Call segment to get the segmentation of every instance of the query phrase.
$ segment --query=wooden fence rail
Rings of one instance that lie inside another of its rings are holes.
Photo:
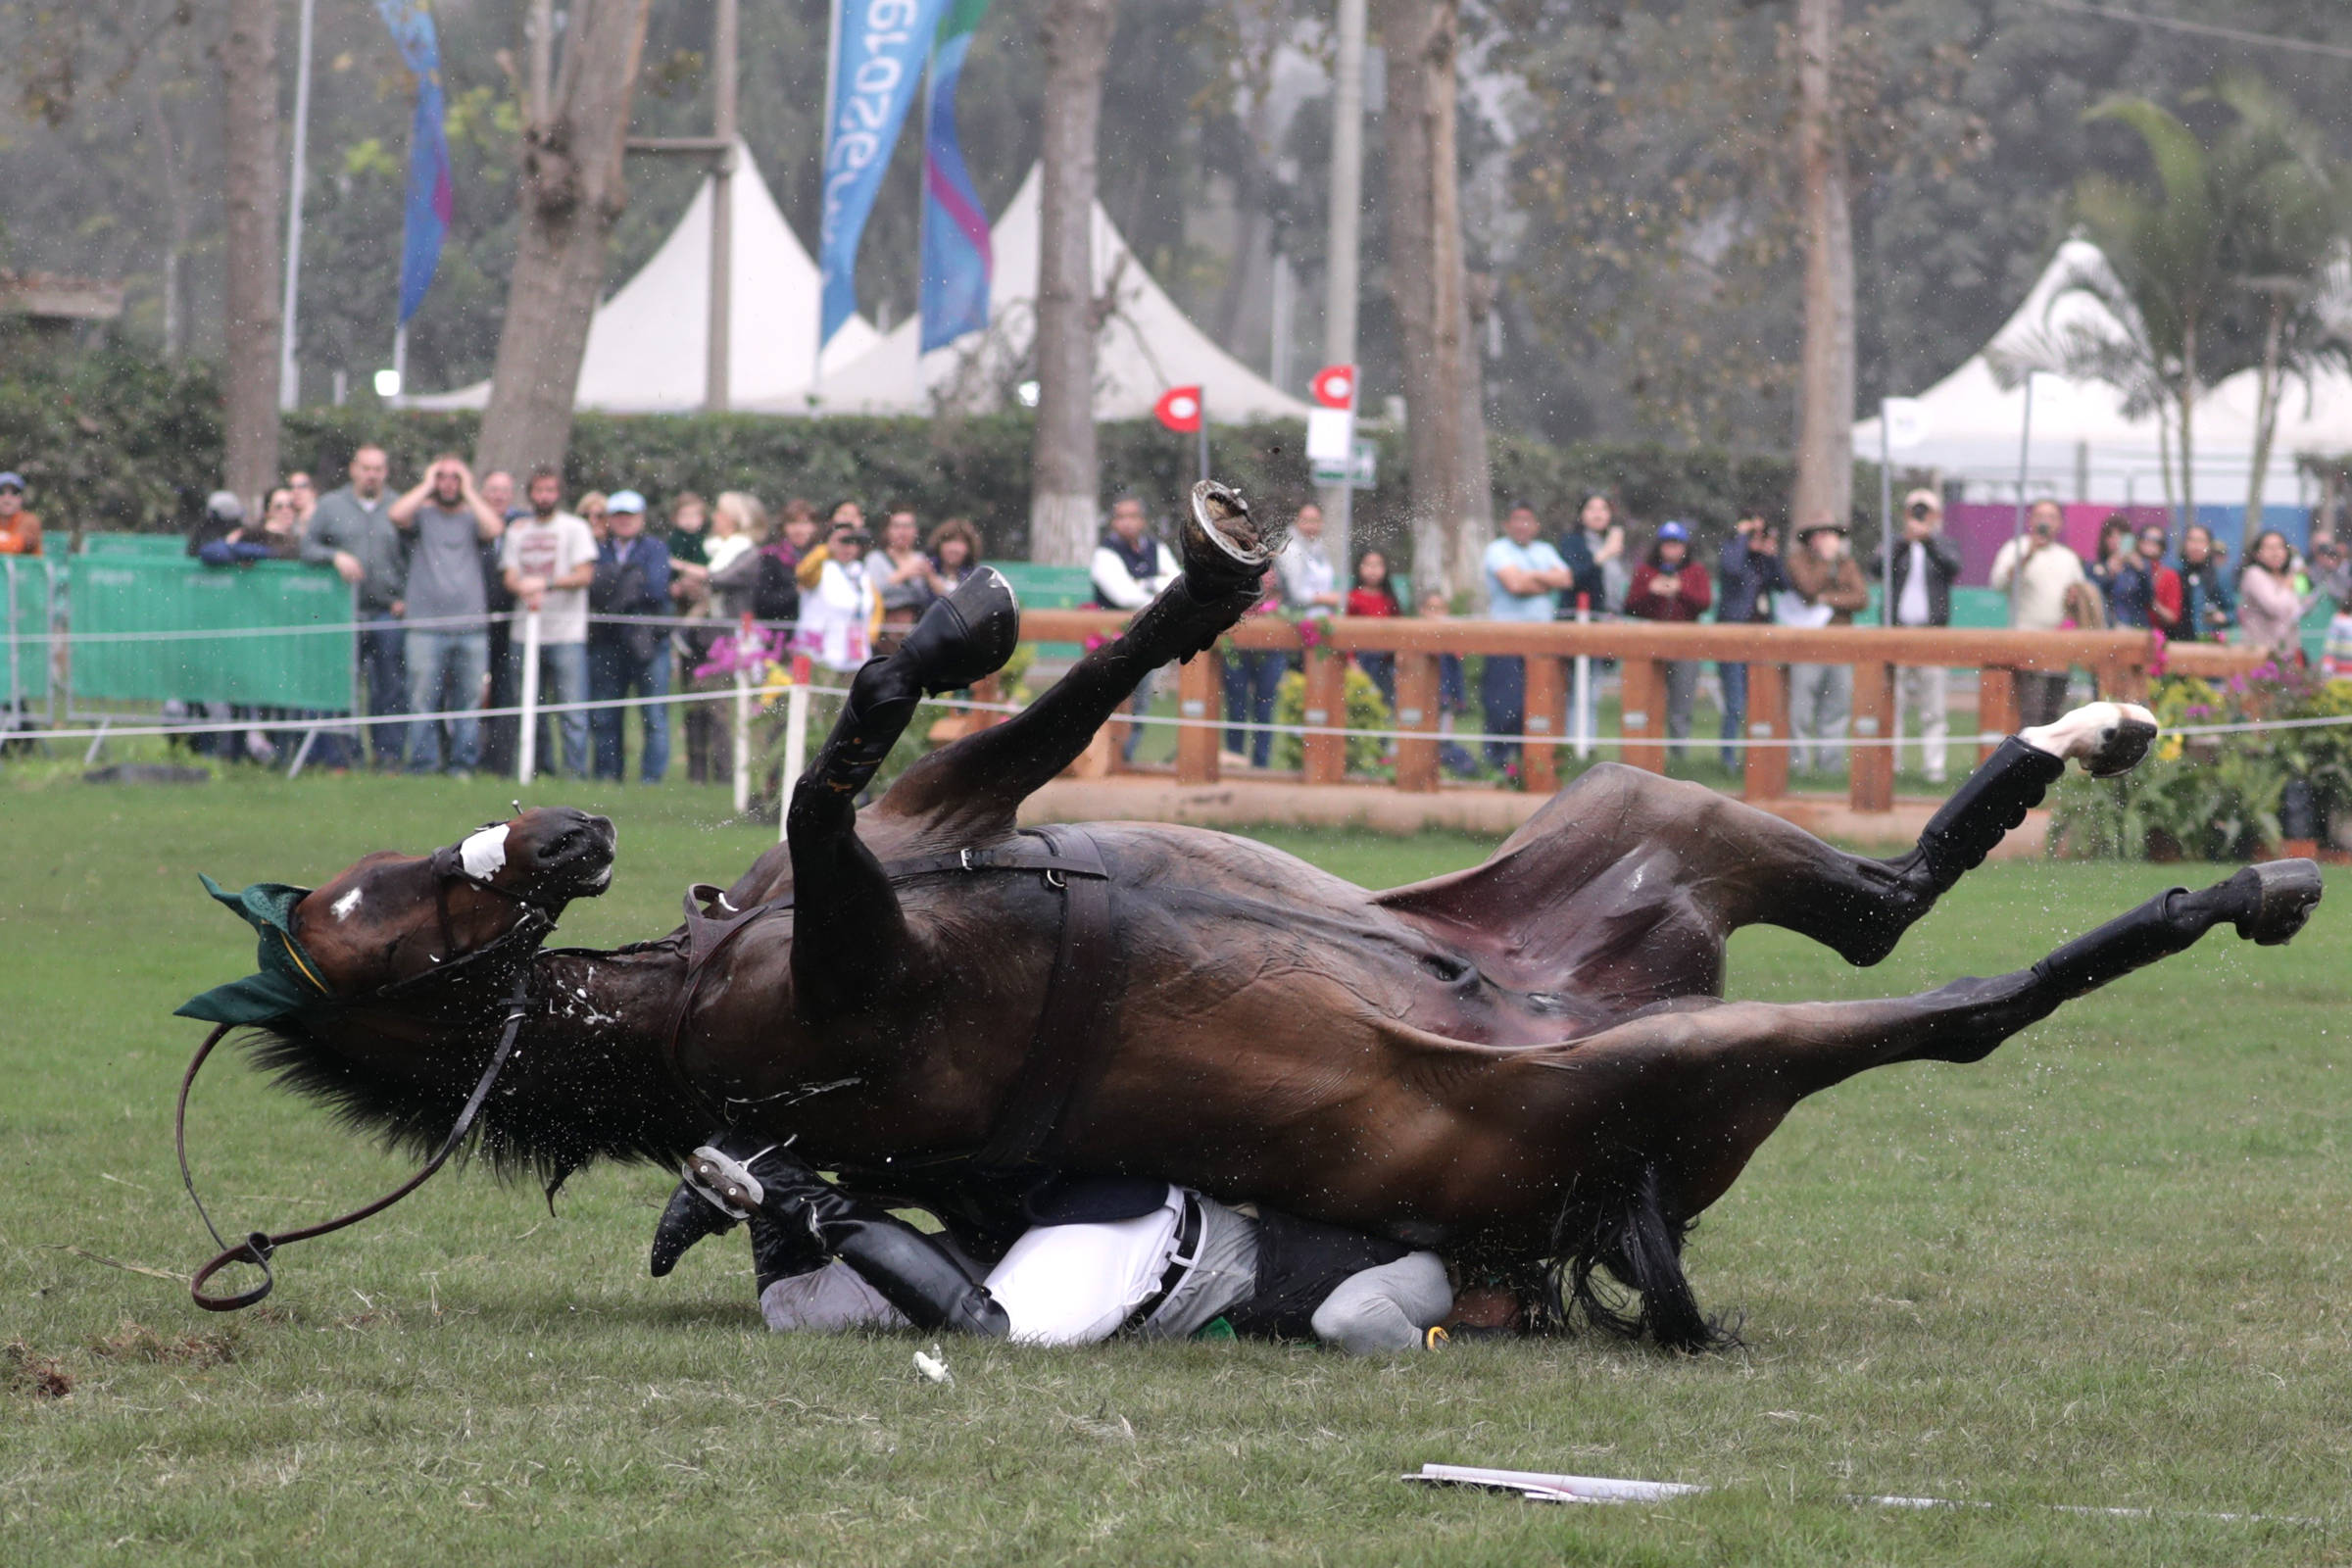
[[[1321,639],[1305,660],[1304,724],[1345,728],[1345,654],[1370,651],[1396,655],[1396,702],[1394,728],[1411,733],[1397,744],[1396,788],[1426,793],[1439,788],[1439,659],[1446,654],[1527,658],[1524,781],[1530,792],[1555,789],[1567,696],[1563,662],[1581,655],[1616,660],[1621,669],[1620,759],[1632,765],[1662,773],[1666,762],[1665,665],[1678,660],[1748,664],[1748,730],[1752,740],[1783,741],[1788,736],[1788,665],[1847,664],[1853,668],[1852,736],[1868,743],[1849,749],[1849,798],[1854,810],[1885,811],[1893,805],[1895,747],[1875,743],[1894,730],[1896,669],[1907,665],[1979,669],[1979,730],[1996,736],[2017,728],[2016,675],[2088,667],[2104,695],[2133,700],[2146,694],[2157,649],[2148,633],[2130,630],[2037,632],[1973,629],[1682,624],[1620,621],[1589,624],[1334,617],[1320,622]],[[1208,784],[1218,780],[1223,691],[1216,660],[1200,657],[1182,666],[1178,679],[1179,727],[1175,767],[1180,784]],[[1037,610],[1022,614],[1022,639],[1074,644],[1118,634],[1127,617],[1116,612]],[[2252,669],[2268,657],[2255,649],[2174,642],[2164,652],[2165,672],[2224,678]],[[1782,744],[1748,750],[1743,793],[1753,800],[1786,794],[1789,754]],[[1337,784],[1345,778],[1346,737],[1310,732],[1302,737],[1304,781]],[[1234,630],[1231,641],[1243,650],[1299,650],[1299,633],[1282,617],[1251,616]]]

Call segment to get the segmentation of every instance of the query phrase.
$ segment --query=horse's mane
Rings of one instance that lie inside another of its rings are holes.
[[[674,1163],[703,1134],[701,1109],[683,1101],[650,1051],[627,1050],[628,1030],[591,1008],[591,1018],[563,1049],[551,1050],[544,1032],[553,1003],[547,970],[581,956],[619,969],[629,953],[663,950],[654,942],[615,954],[566,948],[538,955],[523,1042],[488,1098],[461,1153],[486,1161],[503,1180],[533,1176],[552,1195],[570,1174],[600,1158]],[[246,1036],[251,1060],[281,1086],[327,1106],[340,1126],[377,1137],[386,1148],[422,1157],[439,1149],[490,1060],[503,1010],[485,996],[470,1007],[441,1009],[463,1020],[435,1029],[416,1047],[437,1069],[421,1076],[384,1072],[337,1047],[339,1036],[359,1025],[355,1008],[336,1005],[286,1015]]]

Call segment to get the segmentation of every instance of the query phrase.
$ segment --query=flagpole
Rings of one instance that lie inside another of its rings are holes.
[[[822,281],[824,186],[833,137],[838,86],[838,68],[843,0],[830,0],[826,52],[826,79],[822,134],[820,138],[820,193],[818,246],[820,277],[813,304],[817,317],[808,398],[812,407],[820,400],[822,385],[822,363],[825,346],[823,327],[824,305]]]
[[[299,368],[296,356],[298,307],[307,156],[307,127],[311,95],[315,0],[302,0],[299,18],[297,74],[292,142],[281,322],[278,406],[281,412],[294,410],[299,400]]]
[[[1205,398],[1205,386],[1203,386],[1200,401],[1200,420],[1198,430],[1198,447],[1200,477],[1204,482],[1211,478],[1209,452],[1209,439]]]
[[[713,160],[710,176],[712,199],[710,230],[705,404],[706,412],[724,412],[730,405],[731,382],[732,198],[737,122],[738,0],[718,0],[713,25],[714,81],[713,94],[713,139],[722,145]]]

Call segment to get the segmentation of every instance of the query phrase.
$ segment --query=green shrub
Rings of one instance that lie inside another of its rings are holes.
[[[1349,662],[1344,677],[1345,728],[1360,730],[1385,730],[1391,727],[1391,713],[1376,685],[1363,670]],[[1284,725],[1305,724],[1304,673],[1295,669],[1284,676],[1276,696],[1274,722]],[[1346,741],[1346,770],[1350,773],[1367,773],[1379,770],[1390,743],[1371,736],[1348,736]],[[1303,737],[1277,732],[1271,760],[1275,767],[1293,769],[1303,765]]]

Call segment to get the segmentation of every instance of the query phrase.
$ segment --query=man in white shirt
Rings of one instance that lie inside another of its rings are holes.
[[[1505,516],[1503,536],[1490,544],[1483,559],[1488,619],[1514,622],[1548,622],[1556,616],[1556,592],[1571,587],[1574,575],[1551,545],[1540,539],[1540,520],[1532,506],[1523,503],[1513,506]],[[1526,673],[1523,657],[1489,656],[1480,682],[1484,728],[1491,735],[1524,733]],[[1499,768],[1515,760],[1518,749],[1513,743],[1492,740],[1484,743],[1488,760]]]
[[[587,699],[587,598],[597,557],[597,545],[584,519],[561,511],[562,480],[554,469],[543,467],[532,474],[526,487],[530,514],[513,523],[505,534],[500,562],[505,586],[516,598],[518,614],[536,614],[539,622],[540,701],[557,704],[581,704]],[[584,708],[555,714],[562,741],[562,772],[575,779],[587,777],[589,725]],[[519,692],[526,637],[519,625],[509,643],[514,689]],[[537,750],[540,757],[548,757],[543,735]]]
[[[1942,502],[1935,491],[1920,487],[1906,496],[1901,537],[1893,550],[1891,585],[1896,625],[1910,627],[1941,627],[1950,624],[1950,589],[1962,565],[1957,551],[1940,533],[1943,516]],[[1925,777],[1932,784],[1945,781],[1948,735],[1948,671],[1940,666],[1897,666],[1897,687],[1899,708],[1918,716]],[[1900,734],[1897,730],[1897,766],[1900,762]]]
[[[1092,557],[1090,574],[1099,606],[1133,612],[1152,602],[1179,573],[1178,564],[1166,545],[1150,536],[1142,501],[1126,494],[1114,502],[1109,521]],[[1137,685],[1130,710],[1139,716],[1148,712],[1155,681],[1154,674],[1147,674]],[[1130,723],[1122,749],[1122,760],[1132,761],[1144,726]]]
[[[2011,595],[2011,625],[2017,629],[2055,630],[2066,624],[2068,591],[2088,582],[2079,557],[2058,539],[2064,512],[2054,500],[2034,503],[2026,534],[2005,544],[1996,557],[1988,579],[1991,587]],[[2065,709],[2069,673],[2019,672],[2016,683],[2020,729],[2052,723]]]

